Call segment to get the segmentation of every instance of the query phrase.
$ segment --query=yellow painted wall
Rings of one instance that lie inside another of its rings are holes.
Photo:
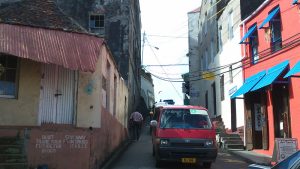
[[[37,125],[39,101],[40,89],[40,63],[34,62],[30,60],[24,59],[20,59],[20,68],[18,98],[16,99],[12,99],[0,98],[0,125],[24,126],[33,126]]]
[[[77,113],[77,127],[91,127],[100,128],[101,126],[101,104],[100,106],[101,100],[101,78],[100,74],[101,70],[101,60],[99,59],[97,63],[96,70],[94,73],[86,72],[79,72],[78,85],[78,99],[77,104],[78,102]]]
[[[124,81],[120,77],[115,64],[112,59],[111,53],[107,49],[103,44],[101,51],[101,57],[100,55],[96,66],[96,70],[94,73],[84,72],[79,72],[78,85],[78,96],[77,119],[77,127],[88,127],[101,128],[101,121],[102,99],[102,75],[106,76],[107,72],[107,60],[110,64],[110,77],[106,77],[110,85],[110,89],[108,93],[110,95],[109,99],[110,105],[109,109],[104,109],[111,114],[113,114],[114,88],[114,76],[118,77],[117,78],[117,93],[116,114],[115,118],[122,124],[127,125],[127,115],[126,117],[128,103],[125,106],[125,96],[128,102],[128,90]]]

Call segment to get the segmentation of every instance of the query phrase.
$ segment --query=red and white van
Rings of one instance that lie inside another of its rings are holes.
[[[162,106],[156,110],[159,110],[158,118],[151,121],[149,125],[153,128],[152,132],[153,154],[156,160],[156,166],[159,167],[163,161],[175,161],[183,163],[192,163],[196,164],[203,163],[204,167],[210,168],[211,164],[215,160],[217,156],[216,135],[214,127],[212,125],[206,109],[202,107],[196,106],[177,106],[172,105],[168,106]]]

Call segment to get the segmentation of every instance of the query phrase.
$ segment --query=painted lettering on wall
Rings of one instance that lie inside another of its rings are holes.
[[[56,153],[58,150],[66,148],[69,149],[87,149],[89,141],[88,142],[87,136],[81,135],[64,135],[62,139],[62,137],[56,138],[55,135],[41,135],[41,137],[36,139],[36,141],[35,148],[41,150],[41,153]]]
[[[69,147],[72,148],[78,149],[83,148],[88,148],[88,139],[87,141],[86,136],[80,135],[65,135],[64,142],[65,143],[69,144]]]
[[[41,138],[37,138],[36,141],[36,146],[34,146],[38,149],[41,149],[41,152],[44,153],[56,153],[57,151],[57,149],[61,149],[62,147],[62,141],[58,139],[56,139],[55,140],[54,135],[42,135]]]

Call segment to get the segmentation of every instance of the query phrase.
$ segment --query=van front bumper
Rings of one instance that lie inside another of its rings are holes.
[[[195,158],[197,162],[214,162],[217,156],[217,148],[185,148],[165,147],[158,147],[157,153],[159,160],[168,161],[176,161],[181,162],[183,158]]]
[[[218,151],[214,141],[214,144],[206,144],[207,141],[211,142],[211,140],[207,139],[178,139],[172,138],[174,139],[160,139],[160,143],[159,141],[155,146],[156,159],[158,160],[167,161],[177,161],[182,162],[186,159],[192,159],[192,161],[201,162],[212,162],[216,160],[217,155]],[[161,141],[163,140],[168,140],[166,141]]]

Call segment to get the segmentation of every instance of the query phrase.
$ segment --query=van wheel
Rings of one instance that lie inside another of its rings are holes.
[[[152,156],[156,156],[155,155],[154,145],[152,148]]]
[[[211,164],[213,163],[210,162],[204,162],[203,164],[204,168],[208,168],[207,169],[211,168]]]
[[[155,154],[155,161],[156,159],[155,167],[159,168],[162,167],[162,162],[159,158],[157,154]]]
[[[159,168],[163,166],[162,163],[162,161],[161,160],[157,160],[156,158],[156,162],[155,167]]]

